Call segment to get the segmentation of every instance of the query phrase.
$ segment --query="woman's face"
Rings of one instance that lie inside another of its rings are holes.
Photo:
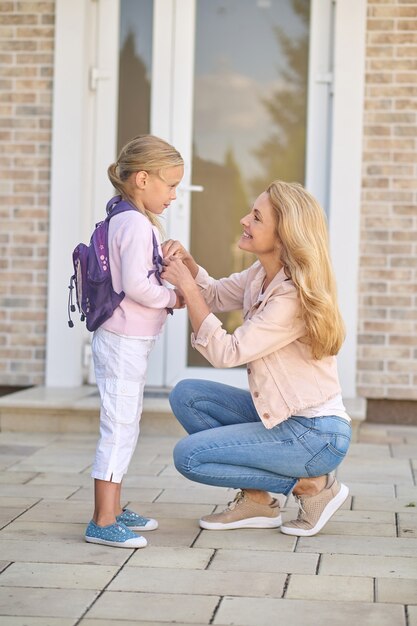
[[[276,258],[279,248],[279,241],[276,232],[276,226],[271,203],[268,195],[265,191],[256,200],[250,213],[241,219],[240,222],[243,227],[243,232],[238,242],[239,248],[246,251],[251,252],[260,257],[273,254]]]

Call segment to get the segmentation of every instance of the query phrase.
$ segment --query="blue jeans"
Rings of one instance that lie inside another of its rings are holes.
[[[309,418],[293,416],[271,429],[266,429],[258,416],[249,391],[209,381],[197,380],[183,380],[171,391],[170,400],[172,410],[189,435],[179,441],[174,450],[174,462],[178,471],[191,480],[205,484],[228,487],[254,489],[288,494],[300,477],[314,477],[324,475],[336,468],[346,455],[351,437],[351,427],[347,420],[336,416]]]

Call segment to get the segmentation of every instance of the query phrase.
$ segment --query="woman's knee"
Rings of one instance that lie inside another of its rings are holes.
[[[173,451],[173,456],[174,464],[177,470],[186,477],[188,472],[189,466],[189,460],[188,437],[185,437],[176,444]]]
[[[173,413],[177,416],[181,408],[182,407],[187,406],[194,390],[194,385],[195,381],[192,379],[184,379],[176,384],[176,385],[171,391],[169,395],[169,400]]]

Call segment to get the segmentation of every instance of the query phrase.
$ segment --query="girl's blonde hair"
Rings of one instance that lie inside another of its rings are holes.
[[[150,174],[158,174],[163,180],[164,176],[163,169],[171,167],[184,165],[184,161],[180,154],[175,148],[165,141],[153,135],[139,135],[131,140],[122,148],[118,157],[117,161],[109,166],[107,171],[109,179],[112,184],[122,197],[134,203],[134,200],[131,193],[131,184],[130,179],[131,175],[140,171],[145,171]],[[148,211],[144,211],[151,222],[159,228],[161,228],[159,221],[156,216]]]
[[[275,181],[268,186],[267,191],[272,205],[276,223],[276,229],[281,248],[281,261],[287,276],[291,278],[297,289],[301,303],[301,315],[307,329],[306,340],[310,346],[315,359],[337,354],[344,340],[345,334],[344,324],[337,303],[336,286],[329,253],[327,224],[323,209],[310,193],[308,193],[300,184]]]

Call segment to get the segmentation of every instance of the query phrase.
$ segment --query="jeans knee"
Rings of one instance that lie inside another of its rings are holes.
[[[186,468],[188,464],[187,462],[188,456],[186,453],[186,437],[177,443],[174,448],[173,453],[173,459],[176,470],[185,476],[187,475]]]
[[[177,383],[175,387],[171,391],[169,395],[169,402],[174,415],[178,415],[179,412],[182,406],[187,405],[188,400],[192,392],[193,388],[193,379],[186,379]]]

